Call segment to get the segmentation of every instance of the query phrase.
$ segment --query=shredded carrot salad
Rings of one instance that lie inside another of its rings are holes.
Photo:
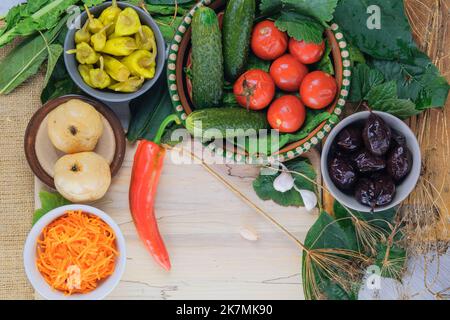
[[[116,247],[114,231],[99,217],[79,211],[67,211],[63,216],[55,220],[43,229],[42,234],[37,246],[37,267],[47,283],[53,288],[69,295],[76,293],[87,293],[95,289],[100,281],[110,276],[114,271],[116,258],[119,254]]]

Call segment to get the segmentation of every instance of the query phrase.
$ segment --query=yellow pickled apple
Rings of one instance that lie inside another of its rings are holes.
[[[67,51],[67,54],[76,54],[76,58],[79,63],[82,64],[94,64],[98,62],[100,56],[99,55],[89,44],[85,42],[82,42],[76,45],[76,49],[74,49]]]
[[[81,63],[78,67],[78,70],[83,80],[88,86],[93,87],[95,86],[91,83],[90,76],[90,70],[94,69],[93,68],[93,65],[83,65]]]
[[[100,31],[104,28],[104,24],[98,19],[97,19],[93,16],[89,10],[89,9],[86,4],[85,7],[84,5],[85,9],[88,16],[89,26],[88,24],[88,29],[90,32],[95,34],[96,33]]]
[[[111,77],[113,79],[120,82],[126,81],[130,76],[130,72],[128,68],[118,60],[112,57],[105,55],[103,57],[105,70]]]
[[[117,0],[113,0],[113,1],[112,5],[104,10],[99,17],[99,19],[104,25],[108,25],[111,24],[111,26],[107,28],[106,32],[108,35],[113,33],[115,29],[115,25],[117,21],[119,14],[123,11],[118,7],[117,2]]]
[[[144,82],[144,78],[142,77],[130,77],[128,80],[114,84],[108,87],[110,89],[117,92],[130,93],[135,92],[140,89],[140,88]]]
[[[115,33],[120,36],[127,36],[132,35],[138,32],[141,26],[140,19],[138,13],[132,8],[128,7],[121,12],[118,17],[115,27]]]
[[[144,77],[146,79],[150,79],[154,77],[155,73],[155,68],[156,64],[154,55],[148,51],[144,50],[137,50],[128,56],[122,59],[122,63],[130,70],[132,75],[140,77]]]
[[[83,42],[87,42],[86,43],[90,41],[91,35],[88,30],[89,24],[89,20],[87,20],[83,27],[75,33],[75,35],[74,39],[76,44]]]
[[[113,24],[108,24],[110,25],[107,25],[101,30],[93,35],[90,40],[93,47],[95,51],[102,51],[106,44],[107,39],[106,30]]]
[[[103,57],[100,57],[99,62],[100,60],[100,68],[90,70],[90,80],[92,84],[95,88],[102,89],[104,89],[111,85],[111,79],[109,75],[104,70],[104,62]]]
[[[133,53],[137,48],[137,47],[136,43],[134,39],[130,37],[117,37],[119,38],[115,38],[107,40],[105,46],[102,51],[102,52],[115,56],[127,56]]]
[[[139,49],[151,51],[153,49],[157,50],[156,49],[156,42],[154,34],[151,28],[147,26],[141,26],[141,27],[135,36],[136,43]]]

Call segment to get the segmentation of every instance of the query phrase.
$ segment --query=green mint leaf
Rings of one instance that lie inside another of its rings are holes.
[[[315,43],[319,44],[323,41],[323,37],[324,27],[316,20],[310,17],[306,16],[293,12],[282,12],[281,16],[276,20],[275,24],[277,28],[284,32],[287,32],[289,36],[294,38],[299,41],[303,40],[308,43]]]

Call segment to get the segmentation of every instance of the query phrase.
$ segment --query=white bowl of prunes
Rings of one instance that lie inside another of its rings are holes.
[[[420,147],[415,135],[403,121],[387,113],[372,111],[367,111],[354,114],[346,118],[335,127],[327,138],[322,154],[321,167],[326,186],[335,199],[349,208],[363,212],[378,212],[390,209],[398,205],[409,196],[415,187],[420,176],[421,168],[421,158]]]

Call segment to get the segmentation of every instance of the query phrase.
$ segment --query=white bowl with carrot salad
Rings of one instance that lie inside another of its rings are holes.
[[[55,300],[97,300],[105,298],[118,284],[125,270],[126,258],[125,240],[119,227],[107,214],[96,208],[84,205],[69,205],[52,210],[41,218],[32,228],[25,243],[24,256],[25,271],[29,280],[39,295],[46,299]]]

